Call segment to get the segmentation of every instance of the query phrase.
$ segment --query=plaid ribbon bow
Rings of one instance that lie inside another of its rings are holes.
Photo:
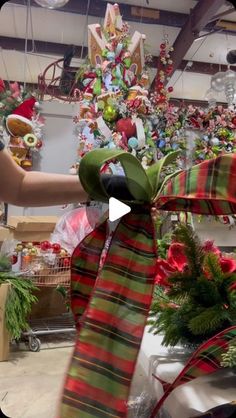
[[[109,197],[101,182],[100,173],[101,167],[110,160],[116,160],[120,162],[125,172],[128,188],[134,200],[126,202],[134,209],[121,219],[113,235],[102,269],[98,269],[106,240],[107,221],[103,222],[82,241],[76,249],[72,258],[71,304],[77,326],[78,333],[74,351],[66,378],[59,416],[63,418],[86,418],[101,417],[122,418],[127,417],[127,403],[132,379],[152,298],[157,256],[155,233],[150,210],[154,206],[160,210],[179,211],[219,215],[236,213],[236,155],[226,155],[202,163],[187,170],[170,175],[163,180],[161,172],[164,166],[175,160],[179,152],[171,153],[145,171],[138,160],[130,154],[122,151],[102,150],[93,150],[82,159],[80,166],[80,179],[83,186],[90,196],[96,200],[107,202]]]

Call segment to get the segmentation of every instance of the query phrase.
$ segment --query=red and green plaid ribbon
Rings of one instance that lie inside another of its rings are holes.
[[[236,166],[236,156],[229,155],[205,162],[185,172],[178,173],[172,178],[161,180],[161,169],[175,158],[177,153],[170,154],[145,172],[138,160],[130,154],[122,151],[94,150],[85,156],[80,165],[80,179],[85,189],[93,199],[107,201],[109,197],[103,187],[100,178],[100,168],[108,161],[116,159],[121,163],[125,171],[128,187],[135,200],[131,202],[124,202],[132,205],[136,209],[121,219],[115,231],[102,269],[99,271],[100,259],[106,239],[106,221],[84,239],[75,251],[72,260],[72,287],[71,302],[77,325],[77,340],[66,379],[59,418],[127,417],[127,403],[133,374],[151,302],[154,279],[156,272],[156,257],[155,238],[151,215],[151,207],[155,205],[158,209],[189,211],[207,214],[221,214],[236,213],[236,186],[234,170]]]

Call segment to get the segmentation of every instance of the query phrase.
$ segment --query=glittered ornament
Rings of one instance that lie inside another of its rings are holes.
[[[116,131],[122,133],[124,133],[127,139],[128,139],[135,136],[136,134],[136,126],[134,122],[133,122],[131,118],[123,118],[119,120],[118,120],[116,124]]]
[[[228,129],[226,128],[220,128],[217,133],[218,133],[219,137],[224,138],[228,138],[228,137],[230,133]]]
[[[130,138],[129,138],[128,142],[128,146],[133,149],[136,149],[138,146],[138,139],[136,137],[132,137]]]
[[[171,93],[172,93],[174,89],[173,88],[171,85],[169,88],[168,86],[168,92]]]
[[[41,149],[41,148],[43,144],[42,140],[38,140],[36,146],[37,149]]]
[[[210,141],[212,145],[218,146],[220,142],[220,140],[216,137],[215,137],[210,140]]]
[[[118,116],[118,113],[116,109],[110,105],[106,105],[108,106],[105,106],[103,112],[103,116],[104,120],[108,122],[112,122],[116,120]]]

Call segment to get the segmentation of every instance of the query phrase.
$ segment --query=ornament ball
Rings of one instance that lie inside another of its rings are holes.
[[[109,105],[107,107],[106,105],[103,111],[103,116],[104,120],[108,122],[112,122],[116,120],[118,116],[118,114],[115,108]]]

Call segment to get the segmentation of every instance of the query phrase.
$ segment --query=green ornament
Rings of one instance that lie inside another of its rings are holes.
[[[218,135],[222,138],[228,138],[230,134],[230,131],[226,128],[220,128],[217,133],[218,133]]]
[[[171,137],[173,132],[173,129],[169,128],[168,127],[165,131],[165,133],[167,137]]]
[[[181,127],[181,122],[176,122],[174,126],[175,126],[176,129],[180,129]]]
[[[112,106],[111,105],[107,105],[106,107],[105,105],[103,112],[103,116],[104,120],[108,122],[112,122],[116,120],[118,117],[118,113],[116,109]]]
[[[126,68],[130,68],[132,62],[131,58],[125,58],[123,61]]]
[[[102,79],[98,78],[95,83],[93,89],[94,96],[95,95],[97,96],[101,94],[101,80]]]

